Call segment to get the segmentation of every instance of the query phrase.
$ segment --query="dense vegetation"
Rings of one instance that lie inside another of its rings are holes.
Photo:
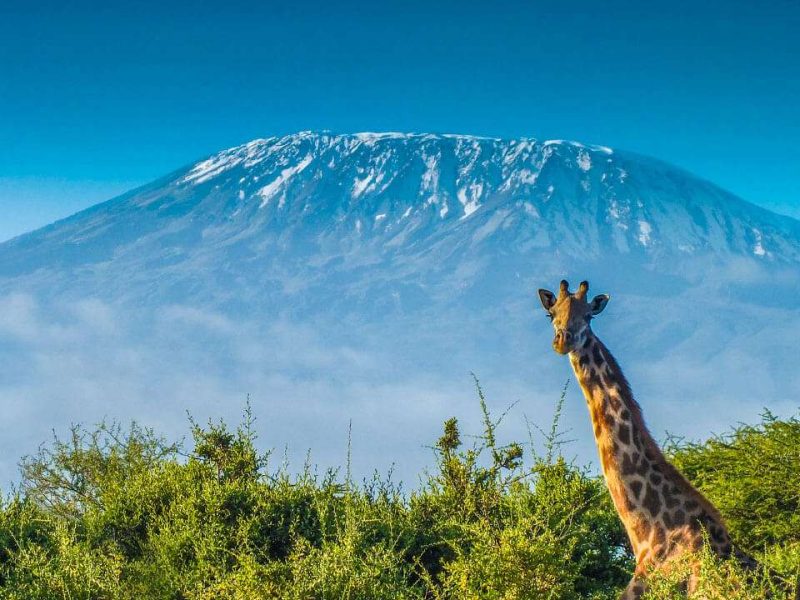
[[[234,431],[222,424],[193,425],[193,446],[187,451],[143,428],[102,425],[91,431],[74,427],[70,439],[58,440],[22,462],[22,485],[0,505],[0,597],[12,599],[65,598],[162,599],[261,598],[299,599],[431,599],[614,598],[627,582],[632,565],[626,539],[601,479],[561,458],[555,424],[549,429],[543,451],[535,452],[532,445],[498,445],[495,433],[498,422],[491,419],[479,389],[485,431],[467,445],[455,419],[448,420],[435,448],[438,463],[424,485],[408,494],[381,477],[357,484],[332,472],[318,477],[309,466],[293,477],[286,468],[271,470],[268,456],[255,450],[253,422],[248,411],[242,425]],[[758,426],[745,426],[701,444],[672,443],[669,448],[679,466],[721,508],[740,544],[790,579],[800,571],[800,420],[780,420],[768,414]],[[702,570],[708,598],[759,598],[772,582],[748,579],[733,567],[705,556]],[[670,598],[675,592],[675,581],[659,581],[651,597]]]

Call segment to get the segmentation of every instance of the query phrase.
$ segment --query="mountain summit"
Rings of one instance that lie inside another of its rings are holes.
[[[762,408],[797,404],[800,380],[782,358],[800,334],[796,300],[800,278],[800,222],[758,208],[701,179],[656,160],[603,147],[565,141],[509,140],[459,135],[368,133],[345,135],[305,132],[258,140],[220,152],[150,184],[0,246],[0,399],[8,413],[21,415],[2,436],[11,443],[35,420],[46,431],[59,423],[106,416],[181,422],[185,411],[227,414],[227,404],[249,392],[262,403],[294,448],[332,449],[350,417],[361,421],[365,445],[382,457],[394,458],[410,451],[400,431],[415,430],[412,455],[435,432],[415,429],[423,419],[435,431],[437,419],[468,411],[468,374],[472,369],[503,393],[521,397],[536,411],[548,406],[569,373],[549,352],[549,327],[536,307],[535,290],[562,279],[591,279],[593,289],[614,296],[599,326],[638,390],[658,400],[647,412],[678,433],[702,435],[711,428],[713,411],[723,408],[745,421]],[[680,419],[690,407],[697,415],[689,425]]]

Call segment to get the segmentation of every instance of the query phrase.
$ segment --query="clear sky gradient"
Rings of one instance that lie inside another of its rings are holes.
[[[328,129],[340,132],[393,130],[468,133],[498,136],[572,139],[641,152],[677,164],[749,200],[800,218],[800,1],[590,1],[452,2],[448,1],[312,2],[270,1],[70,2],[0,1],[0,241],[113,196],[220,149],[255,138],[307,129]]]

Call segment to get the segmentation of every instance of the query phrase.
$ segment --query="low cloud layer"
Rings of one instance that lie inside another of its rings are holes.
[[[412,488],[423,468],[432,464],[432,450],[444,419],[457,415],[466,433],[480,432],[479,411],[470,371],[480,374],[491,407],[497,415],[516,401],[500,432],[504,439],[528,440],[525,417],[547,429],[560,391],[571,372],[565,359],[550,352],[548,325],[537,323],[518,344],[500,347],[494,361],[473,365],[469,350],[448,353],[440,347],[414,349],[398,334],[337,335],[336,327],[277,320],[264,324],[190,306],[173,305],[141,312],[92,299],[48,306],[29,294],[0,296],[0,406],[4,415],[0,441],[0,479],[3,489],[18,478],[17,461],[50,439],[52,430],[64,435],[70,423],[92,424],[101,420],[138,421],[175,440],[188,434],[187,412],[199,421],[222,418],[234,425],[239,422],[249,393],[262,448],[273,448],[279,457],[287,447],[293,466],[299,470],[308,449],[319,469],[344,466],[351,420],[353,471],[359,477],[390,470]],[[694,439],[725,430],[739,421],[754,421],[765,406],[782,415],[797,411],[800,378],[788,364],[777,364],[775,357],[796,338],[799,326],[790,321],[782,328],[766,333],[742,321],[738,329],[722,328],[717,320],[691,315],[671,330],[678,340],[669,340],[669,333],[647,325],[646,311],[633,300],[616,310],[629,310],[626,328],[613,319],[596,327],[622,363],[657,439],[667,431]],[[568,391],[562,427],[575,442],[563,449],[566,455],[583,462],[596,460],[585,404],[574,381]],[[680,302],[659,308],[668,315],[667,322],[680,323]],[[760,309],[774,311],[774,319],[790,319],[793,314],[785,309]],[[669,351],[644,346],[667,339]]]
[[[467,372],[455,386],[424,373],[399,378],[387,378],[387,360],[359,348],[325,343],[311,327],[280,321],[264,327],[235,322],[222,315],[189,307],[169,306],[150,315],[132,314],[95,300],[71,303],[53,312],[26,294],[0,298],[0,404],[4,413],[0,468],[0,479],[5,482],[15,479],[17,461],[50,438],[51,430],[62,433],[74,422],[93,424],[105,418],[125,422],[133,419],[173,438],[188,433],[187,412],[199,421],[222,418],[233,424],[239,423],[248,394],[259,424],[262,446],[276,448],[281,455],[286,445],[297,463],[309,448],[322,468],[344,464],[349,423],[353,422],[354,467],[364,476],[374,469],[386,470],[395,462],[410,466],[404,475],[415,474],[427,451],[423,444],[435,442],[440,421],[468,405],[473,397]]]

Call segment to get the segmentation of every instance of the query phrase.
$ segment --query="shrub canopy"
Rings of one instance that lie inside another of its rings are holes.
[[[388,478],[375,477],[358,485],[332,471],[318,477],[309,466],[293,476],[286,468],[271,470],[269,456],[256,451],[253,422],[247,410],[243,424],[233,431],[223,423],[192,424],[193,440],[188,451],[139,426],[102,425],[92,430],[75,427],[67,440],[56,440],[22,462],[21,487],[0,505],[0,597],[11,599],[267,598],[294,599],[539,599],[615,598],[629,579],[633,564],[626,538],[602,479],[560,457],[556,423],[545,437],[546,453],[515,443],[499,447],[494,433],[499,423],[492,420],[479,387],[484,430],[472,445],[465,445],[456,419],[448,420],[435,447],[436,467],[419,488],[406,494]],[[765,415],[762,422],[701,443],[684,444],[673,441],[668,448],[676,463],[726,515],[735,539],[765,562],[791,578],[800,571],[800,421]],[[756,598],[770,585],[769,581],[753,581],[705,556],[706,581],[727,598]],[[653,597],[666,598],[678,593],[676,581],[657,581]]]

